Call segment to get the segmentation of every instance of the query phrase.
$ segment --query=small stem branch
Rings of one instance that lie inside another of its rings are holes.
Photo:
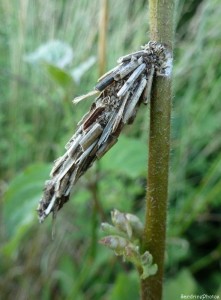
[[[103,214],[102,209],[100,206],[99,200],[98,197],[98,186],[97,182],[94,182],[90,187],[91,192],[93,200],[92,206],[93,204],[92,215],[92,221],[91,244],[91,257],[93,260],[96,256],[97,248],[97,236],[98,218],[98,213],[99,213]]]
[[[170,140],[170,125],[171,103],[172,96],[171,89],[171,85],[172,81],[170,77],[156,77],[154,81],[150,111],[149,155],[147,185],[145,226],[143,238],[143,251],[148,250],[153,255],[154,261],[158,266],[158,270],[157,274],[141,281],[141,290],[142,300],[158,300],[162,299],[162,287],[164,268],[164,259],[166,232],[167,198],[168,198],[168,176],[169,162]],[[149,0],[149,9],[150,31],[151,40],[163,43],[172,51],[173,43],[173,18],[174,0]]]

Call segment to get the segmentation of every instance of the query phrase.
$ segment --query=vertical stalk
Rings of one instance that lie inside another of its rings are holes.
[[[100,10],[99,27],[98,50],[98,60],[99,72],[99,76],[103,75],[106,69],[106,52],[107,36],[108,14],[108,0],[100,0]],[[99,162],[97,161],[95,167],[96,165],[96,178],[91,184],[90,188],[93,200],[92,224],[92,230],[91,234],[92,238],[91,247],[91,258],[95,258],[96,254],[97,244],[97,235],[98,219],[98,215],[99,213],[101,219],[104,220],[104,213],[99,201],[99,187],[98,183],[99,171]]]
[[[172,95],[171,91],[172,77],[156,77],[154,81],[150,110],[149,154],[147,182],[146,207],[145,226],[143,238],[143,251],[148,250],[153,255],[154,261],[158,266],[158,270],[157,274],[141,281],[141,290],[142,300],[158,300],[162,299],[162,289],[164,269],[164,259],[166,232],[167,198],[168,198],[168,175],[169,163],[170,141],[170,126],[171,104]],[[173,20],[174,0],[149,0],[149,11],[150,33],[151,40],[163,43],[172,51],[173,45]]]
[[[106,69],[106,47],[107,43],[106,39],[107,35],[108,14],[108,0],[100,0],[100,7],[101,7],[100,11],[100,15],[99,34],[99,46],[98,50],[99,64],[99,74],[100,76],[103,75]]]

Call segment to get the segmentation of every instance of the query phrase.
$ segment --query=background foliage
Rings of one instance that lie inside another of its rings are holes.
[[[64,145],[73,133],[76,123],[90,104],[90,100],[75,107],[70,103],[73,97],[92,89],[98,75],[97,56],[99,1],[31,0],[9,1],[3,0],[0,4],[0,104],[0,194],[1,198],[0,299],[7,299],[93,299],[138,299],[138,278],[130,264],[124,264],[96,242],[100,236],[99,223],[103,220],[108,220],[112,208],[135,213],[142,218],[144,206],[148,117],[148,109],[141,109],[134,125],[126,128],[117,145],[101,161],[98,168],[92,168],[74,189],[72,199],[60,212],[53,226],[49,217],[43,225],[38,224],[35,209],[40,198],[44,181],[48,176],[52,161],[62,154]],[[170,198],[165,283],[165,299],[178,299],[181,294],[204,293],[221,295],[221,234],[220,230],[221,216],[221,147],[220,130],[221,108],[220,102],[221,68],[220,60],[221,46],[221,4],[219,0],[199,0],[182,1],[176,0],[176,38],[174,80],[174,102],[172,124],[172,141],[170,183]],[[147,0],[110,1],[108,36],[108,69],[114,66],[118,57],[137,49],[148,41]],[[49,48],[53,40],[60,41],[61,47]],[[43,44],[45,50],[39,54],[39,48]],[[51,236],[52,226],[55,237],[52,242]]]

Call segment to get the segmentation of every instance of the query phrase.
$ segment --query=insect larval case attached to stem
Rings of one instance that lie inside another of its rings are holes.
[[[94,90],[85,95],[76,98],[73,102],[77,103],[88,97],[99,94],[92,104],[90,111],[86,113],[78,124],[76,132],[67,143],[65,147],[66,153],[56,161],[50,174],[51,179],[46,181],[43,195],[38,207],[38,212],[40,223],[52,212],[55,215],[58,210],[68,201],[72,187],[77,181],[97,159],[99,159],[116,143],[121,132],[124,126],[133,122],[138,108],[141,103],[146,104],[150,101],[152,84],[155,76],[162,76],[169,77],[171,73],[172,63],[172,58],[169,50],[162,44],[155,42],[150,42],[144,46],[142,50],[129,54],[118,59],[118,66],[113,69],[99,78]]]

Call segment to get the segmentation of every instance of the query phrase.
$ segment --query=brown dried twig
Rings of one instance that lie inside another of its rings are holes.
[[[97,159],[99,159],[116,143],[124,125],[132,123],[136,115],[138,107],[142,103],[147,104],[150,98],[152,83],[155,75],[160,76],[166,76],[170,75],[171,65],[171,58],[170,53],[163,44],[154,42],[150,42],[141,50],[120,58],[118,61],[118,66],[102,76],[95,87],[95,90],[86,95],[77,98],[73,101],[76,103],[96,93],[100,93],[93,103],[90,110],[82,119],[78,124],[77,130],[65,147],[67,151],[64,155],[55,161],[55,164],[50,174],[51,179],[45,182],[45,186],[44,193],[38,207],[38,212],[40,223],[51,213],[55,214],[69,198],[72,187],[93,163]]]

